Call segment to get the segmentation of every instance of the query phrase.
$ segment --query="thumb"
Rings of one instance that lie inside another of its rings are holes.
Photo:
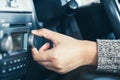
[[[61,42],[62,38],[61,39],[62,36],[63,35],[56,32],[46,29],[41,29],[39,30],[32,30],[32,34],[37,35],[35,36],[40,36],[50,40],[54,43],[56,44],[59,43],[60,40]]]

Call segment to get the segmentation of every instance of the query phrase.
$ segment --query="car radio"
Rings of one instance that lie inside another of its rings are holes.
[[[33,12],[34,10],[32,4],[33,6],[33,4],[32,0],[0,0],[0,80],[15,80],[19,77],[25,74],[27,70],[27,68],[29,64],[30,47],[34,46],[33,45],[34,40],[34,36],[30,34],[31,30],[32,28],[33,30],[33,24],[34,26],[33,20],[33,16],[34,16]]]

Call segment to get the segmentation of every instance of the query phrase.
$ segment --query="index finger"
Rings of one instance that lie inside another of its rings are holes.
[[[51,40],[52,42],[56,44],[57,43],[63,39],[61,38],[59,38],[63,35],[56,32],[46,29],[41,29],[39,30],[32,30],[32,34],[39,36],[41,36],[42,38],[42,36],[47,39]]]

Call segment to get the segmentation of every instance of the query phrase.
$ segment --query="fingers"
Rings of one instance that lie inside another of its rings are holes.
[[[52,61],[50,60],[50,56],[48,56],[48,53],[44,53],[40,52],[42,53],[38,52],[36,48],[33,48],[32,51],[33,57],[35,61],[36,61],[43,66],[48,69],[53,71],[57,72],[58,69],[60,69],[55,66],[54,65]],[[45,50],[45,48],[47,49],[47,45],[50,45],[48,43],[44,44],[42,48],[44,48],[39,51],[44,50]],[[45,47],[45,46],[46,46],[46,47]]]
[[[49,53],[47,53],[47,54],[42,51],[41,52],[39,51],[35,48],[32,49],[32,54],[35,61],[42,61],[40,62],[45,61],[49,61],[50,60]],[[45,48],[47,47],[43,48],[44,51]]]
[[[39,50],[40,51],[45,51],[49,49],[50,48],[50,44],[48,42],[44,44]]]
[[[32,30],[32,34],[39,36],[41,36],[42,38],[42,36],[50,40],[55,43],[57,43],[61,40],[63,39],[59,38],[63,35],[56,32],[51,31],[47,29],[41,29],[39,30]]]

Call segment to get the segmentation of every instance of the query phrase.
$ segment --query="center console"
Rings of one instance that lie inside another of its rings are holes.
[[[30,33],[33,28],[34,24],[34,15],[33,10],[34,12],[33,5],[32,7],[33,3],[32,0],[0,0],[0,80],[22,80],[19,77],[23,76],[27,71],[27,70],[29,63],[30,48],[32,47],[33,43],[33,37]]]

